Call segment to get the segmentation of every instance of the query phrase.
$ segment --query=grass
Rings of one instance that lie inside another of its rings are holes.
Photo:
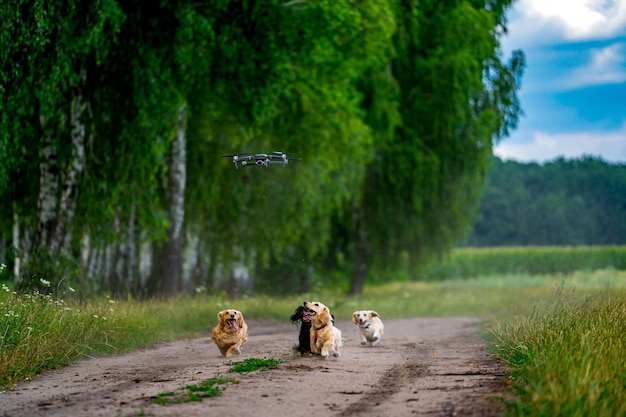
[[[493,321],[491,325],[492,347],[497,354],[509,364],[514,382],[515,398],[508,401],[510,408],[509,416],[626,416],[626,368],[623,363],[626,352],[626,298],[598,297],[567,297],[560,293],[552,300],[552,304],[536,310],[530,315],[503,322]]]
[[[225,389],[228,383],[237,383],[237,381],[230,379],[220,377],[216,377],[194,385],[189,385],[182,389],[176,392],[171,391],[160,393],[157,397],[152,400],[153,403],[163,405],[178,404],[188,402],[201,401],[205,398],[220,396]]]
[[[32,294],[18,295],[3,284],[0,289],[0,387],[8,387],[18,380],[26,379],[49,369],[61,366],[81,356],[87,356],[94,351],[111,351],[113,347],[110,339],[114,332],[108,321],[112,313],[112,304],[107,301],[95,303],[85,306],[74,305],[61,300],[56,300],[49,295],[36,293]]]
[[[235,362],[231,361],[228,362],[227,365],[231,366],[230,372],[236,372],[241,374],[255,371],[260,370],[266,370],[274,368],[278,366],[282,361],[277,359],[269,358],[260,359],[258,358],[249,358],[242,361]]]

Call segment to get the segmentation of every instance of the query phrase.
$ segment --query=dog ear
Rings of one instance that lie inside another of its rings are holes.
[[[380,317],[380,316],[377,312],[372,310],[371,312],[370,310],[370,312],[373,318],[374,317]]]
[[[223,310],[217,313],[217,317],[218,321],[220,321],[222,317],[225,312],[225,310]]]
[[[240,328],[242,327],[244,321],[243,314],[239,311],[237,311],[237,321]]]
[[[354,324],[358,324],[358,320],[357,318],[358,312],[354,312],[352,315],[352,321]]]
[[[321,317],[320,318],[322,322],[326,323],[331,321],[330,311],[328,307],[324,306],[321,313],[320,314]]]

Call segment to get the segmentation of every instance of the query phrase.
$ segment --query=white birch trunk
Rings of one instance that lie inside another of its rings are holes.
[[[43,131],[42,145],[39,152],[40,159],[39,163],[40,179],[38,202],[38,235],[36,239],[38,246],[43,247],[47,247],[50,243],[57,221],[57,196],[59,180],[59,170],[57,156],[57,150],[53,140],[51,130],[48,125],[45,117],[40,116],[40,124]]]
[[[142,290],[146,290],[148,285],[148,281],[152,273],[153,265],[153,247],[152,242],[146,239],[142,239],[142,242],[140,246],[139,263],[139,273],[140,287]]]
[[[126,241],[127,249],[126,267],[124,273],[124,285],[127,290],[133,290],[135,287],[135,278],[138,260],[137,257],[137,249],[138,241],[137,243],[136,218],[136,204],[131,204],[131,211],[126,233],[127,239]]]
[[[14,262],[14,282],[16,285],[20,283],[22,279],[23,266],[29,262],[32,249],[32,244],[34,236],[33,230],[20,226],[20,219],[18,214],[14,207],[12,235],[13,246],[18,250]]]
[[[193,288],[193,274],[198,265],[199,257],[199,247],[200,239],[198,234],[190,232],[186,233],[185,245],[183,255],[182,283],[184,291],[191,291]]]
[[[178,118],[177,123],[178,129],[176,138],[172,145],[172,157],[170,178],[171,180],[171,191],[170,218],[172,222],[171,238],[181,240],[182,228],[184,220],[184,200],[186,181],[186,110],[184,105],[180,105],[178,112]]]
[[[159,254],[156,260],[157,264],[153,271],[149,285],[150,293],[173,297],[182,287],[182,266],[183,262],[182,245],[182,230],[184,219],[184,199],[186,179],[186,111],[185,106],[181,105],[178,110],[177,127],[177,133],[172,143],[169,176],[169,195],[170,199],[169,212],[170,227],[168,231],[168,239],[165,245],[159,250]]]
[[[59,254],[61,247],[74,216],[77,195],[78,183],[78,179],[84,168],[85,160],[85,134],[86,130],[82,118],[87,106],[79,89],[71,104],[71,113],[70,115],[71,127],[72,151],[70,163],[68,165],[64,182],[59,208],[58,221],[56,225],[56,229],[51,242],[51,248],[56,257]],[[81,84],[85,82],[86,74],[83,70],[81,74]]]
[[[21,245],[20,237],[19,216],[14,210],[13,220],[12,237],[13,244],[15,248],[18,248],[18,250],[14,260],[14,280],[15,284],[18,284],[20,280],[21,268],[21,263],[22,259],[21,252],[19,249]]]

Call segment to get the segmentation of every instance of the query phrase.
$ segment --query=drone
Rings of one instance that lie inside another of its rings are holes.
[[[238,169],[239,163],[244,167],[251,166],[268,167],[271,165],[281,165],[284,167],[288,165],[288,161],[293,160],[300,160],[300,158],[287,157],[288,153],[280,151],[275,151],[272,153],[261,153],[250,155],[244,153],[229,155],[223,155],[223,157],[231,157],[236,169]]]

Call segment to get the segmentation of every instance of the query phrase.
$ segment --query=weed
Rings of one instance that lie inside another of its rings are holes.
[[[269,359],[249,358],[242,361],[236,362],[230,361],[226,364],[231,367],[230,372],[236,372],[241,374],[246,373],[252,372],[258,370],[265,370],[277,367],[277,366],[284,361],[270,358]]]
[[[156,398],[153,399],[153,403],[163,405],[178,404],[188,402],[201,401],[205,398],[220,396],[228,383],[236,383],[239,381],[220,377],[216,377],[195,385],[189,385],[177,392],[168,391],[158,394]]]

